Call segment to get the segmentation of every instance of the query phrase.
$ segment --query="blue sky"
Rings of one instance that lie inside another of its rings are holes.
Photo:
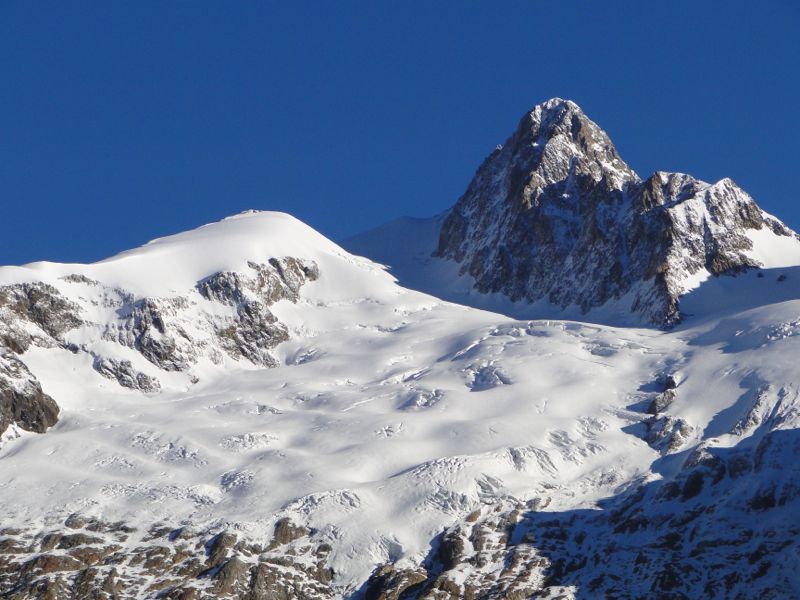
[[[249,208],[287,210],[336,240],[401,215],[430,216],[454,204],[485,155],[510,134],[521,115],[534,104],[556,95],[574,100],[609,133],[625,160],[644,177],[655,170],[685,171],[710,181],[730,175],[766,209],[800,229],[797,158],[800,135],[800,4],[793,0],[706,2],[226,2],[34,2],[3,0],[0,13],[0,264],[18,264],[34,260],[93,261],[159,236],[194,227]]]

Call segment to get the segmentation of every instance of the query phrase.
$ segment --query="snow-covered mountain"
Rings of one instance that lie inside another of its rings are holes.
[[[349,253],[288,214],[246,212],[89,265],[42,263],[0,269],[0,597],[11,598],[455,599],[460,598],[785,598],[800,595],[800,434],[800,259],[794,259],[796,236],[726,181],[711,187],[683,176],[661,176],[660,183],[640,182],[611,150],[594,148],[607,138],[570,103],[550,101],[532,115],[564,108],[579,115],[579,124],[547,138],[546,161],[523,163],[551,175],[560,163],[556,149],[595,158],[566,160],[589,194],[565,231],[585,232],[578,215],[617,212],[602,236],[575,245],[569,265],[579,265],[578,246],[606,253],[636,248],[597,308],[580,274],[601,285],[603,257],[593,275],[586,262],[571,272],[578,289],[550,279],[601,325],[550,318],[564,313],[556,300],[508,302],[509,289],[476,294],[479,271],[459,273],[467,255],[498,259],[478,231],[493,220],[477,211],[477,183],[454,210],[431,220],[401,220],[361,238],[362,245],[379,238],[393,270]],[[615,245],[609,232],[636,222],[645,228],[669,221],[671,241],[644,236],[637,245]],[[660,287],[641,275],[639,251],[669,264]],[[533,216],[487,204],[509,234]],[[556,196],[524,192],[549,222]],[[456,304],[410,288],[414,286],[493,307],[492,311]],[[631,322],[672,323],[672,328],[619,325],[632,310]],[[618,188],[618,201],[591,195]],[[663,313],[670,292],[680,304]],[[463,230],[452,224],[456,211],[465,218]]]
[[[502,307],[508,312],[521,315],[540,314],[618,324],[673,325],[681,319],[680,298],[710,277],[738,273],[749,267],[778,267],[800,264],[800,238],[777,219],[765,213],[729,178],[710,185],[685,174],[657,172],[643,182],[621,158],[608,136],[571,101],[553,99],[535,107],[523,117],[512,136],[485,159],[464,194],[447,214],[428,220],[401,220],[345,241],[346,248],[392,266],[400,280],[437,295],[477,306]],[[401,240],[415,240],[411,252]],[[396,246],[385,240],[398,239]]]

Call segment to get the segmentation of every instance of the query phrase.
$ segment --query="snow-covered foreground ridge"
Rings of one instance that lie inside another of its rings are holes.
[[[797,372],[800,312],[799,296],[797,270],[753,271],[725,283],[758,292],[765,305],[686,323],[670,333],[556,321],[521,321],[448,303],[397,286],[383,268],[346,252],[288,215],[253,212],[164,239],[93,265],[37,264],[0,270],[3,350],[2,407],[51,397],[61,410],[46,434],[29,433],[16,413],[0,453],[3,591],[13,597],[192,597],[396,597],[405,588],[425,597],[516,597],[560,591],[592,598],[601,590],[643,596],[655,591],[727,596],[769,589],[780,595],[797,590]]]
[[[308,598],[414,599],[566,597],[583,598],[786,598],[800,595],[800,468],[800,371],[800,261],[792,258],[793,235],[753,228],[746,254],[763,265],[697,280],[679,299],[683,320],[669,330],[540,319],[522,320],[455,304],[399,286],[384,267],[348,252],[287,214],[252,211],[152,243],[92,265],[41,263],[0,269],[0,596],[6,598]],[[442,219],[412,225],[440,233]],[[420,258],[409,239],[409,269]],[[390,251],[403,241],[383,236]],[[688,244],[685,265],[699,247]]]

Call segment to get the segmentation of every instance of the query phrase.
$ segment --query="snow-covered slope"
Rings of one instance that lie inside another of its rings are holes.
[[[278,213],[248,213],[164,239],[93,265],[38,264],[0,269],[3,360],[16,367],[17,379],[0,369],[2,406],[51,399],[61,410],[53,422],[32,428],[28,411],[13,413],[0,452],[0,588],[9,598],[399,598],[522,598],[534,595],[668,597],[789,597],[799,592],[797,429],[800,419],[796,360],[800,350],[800,268],[766,269],[711,281],[685,298],[696,314],[671,331],[540,320],[523,321],[446,302],[400,286],[377,264],[349,254],[295,219]]]
[[[389,265],[402,282],[455,301],[523,316],[534,315],[624,325],[673,325],[681,319],[680,298],[708,279],[754,267],[769,268],[800,264],[800,238],[779,220],[761,210],[749,195],[728,178],[710,185],[685,174],[657,172],[644,181],[625,164],[607,134],[574,103],[556,98],[537,106],[523,116],[512,136],[485,159],[462,197],[446,214],[427,220],[399,220],[343,242],[349,250]]]

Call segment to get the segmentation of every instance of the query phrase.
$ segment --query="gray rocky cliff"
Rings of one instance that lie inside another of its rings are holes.
[[[60,411],[55,401],[43,391],[40,382],[19,357],[32,346],[53,347],[58,345],[58,339],[68,331],[81,325],[80,308],[66,299],[52,286],[41,283],[25,283],[17,285],[0,287],[0,436],[12,425],[26,431],[42,433],[57,422]]]
[[[0,433],[5,432],[10,425],[15,424],[24,430],[42,433],[57,422],[59,409],[54,400],[42,391],[40,383],[23,362],[16,357],[13,353],[6,351],[0,354]]]
[[[478,293],[500,293],[511,300],[532,303],[543,301],[560,308],[576,307],[583,313],[617,301],[647,324],[669,326],[680,320],[679,298],[688,288],[688,282],[704,270],[714,276],[760,265],[748,252],[754,247],[746,232],[766,228],[778,236],[797,236],[794,232],[759,208],[734,182],[726,178],[712,185],[683,174],[657,172],[643,182],[622,159],[607,135],[572,102],[556,98],[537,106],[523,117],[513,135],[484,160],[466,191],[443,221],[435,256],[457,262],[461,273],[471,275]]]

